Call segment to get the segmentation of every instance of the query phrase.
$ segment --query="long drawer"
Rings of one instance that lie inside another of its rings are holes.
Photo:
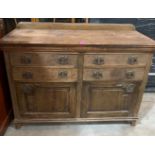
[[[77,69],[72,68],[70,69],[55,69],[47,67],[18,67],[14,67],[12,73],[13,71],[13,78],[15,81],[28,82],[76,82],[77,80]]]
[[[114,66],[118,66],[116,65],[124,66],[122,65],[129,66],[137,66],[135,65],[141,66],[145,66],[147,63],[149,55],[147,54],[116,54],[112,53],[114,54],[88,54],[84,55],[84,67],[100,67],[111,66],[109,65]]]
[[[143,80],[144,74],[144,68],[136,68],[130,69],[126,68],[122,69],[124,68],[119,69],[116,68],[112,69],[84,69],[83,74],[83,80],[86,81],[115,81],[119,80],[128,81],[136,81]]]
[[[63,68],[72,68],[77,66],[78,56],[79,55],[73,54],[67,54],[49,53],[44,52],[32,53],[26,53],[12,52],[14,53],[10,53],[10,60],[12,65],[17,66],[50,66],[54,68],[54,67]]]

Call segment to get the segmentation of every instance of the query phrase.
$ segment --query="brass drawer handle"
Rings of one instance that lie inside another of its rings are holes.
[[[21,63],[24,64],[31,64],[31,58],[28,56],[22,56],[21,59]]]
[[[126,78],[131,79],[135,77],[135,72],[133,71],[126,71]]]
[[[138,62],[138,58],[133,56],[130,56],[128,59],[128,64],[133,65],[133,64],[137,64]]]
[[[98,55],[94,60],[94,64],[99,65],[104,64],[104,59],[102,57],[98,57]]]
[[[33,78],[33,74],[30,72],[24,72],[22,75],[23,78],[26,79],[32,79]]]
[[[66,78],[68,76],[68,72],[66,71],[62,71],[58,73],[58,76],[61,78]]]
[[[92,75],[95,79],[99,79],[103,77],[102,73],[98,71],[94,71]]]
[[[68,64],[68,56],[60,56],[58,59],[58,63],[62,65],[64,65]]]

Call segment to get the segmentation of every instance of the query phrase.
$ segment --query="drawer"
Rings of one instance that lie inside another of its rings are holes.
[[[108,66],[112,65],[110,66],[121,65],[119,66],[123,65],[132,66],[138,65],[141,66],[145,66],[148,60],[149,56],[148,54],[88,54],[84,55],[84,66],[87,67],[101,67]]]
[[[13,69],[13,78],[15,81],[36,82],[73,82],[77,81],[77,69],[72,68],[70,69],[55,69],[47,67],[32,67],[34,68],[26,67],[16,67],[14,68]]]
[[[116,69],[84,69],[83,77],[84,81],[115,81],[119,80],[128,81],[138,81],[143,80],[144,73],[144,69],[142,68],[126,69],[120,69],[114,68]]]
[[[16,66],[20,65],[29,66],[50,66],[62,68],[75,67],[77,66],[77,62],[78,56],[75,54],[63,54],[47,53],[21,53],[13,52],[15,53],[10,53],[10,58],[11,64]]]

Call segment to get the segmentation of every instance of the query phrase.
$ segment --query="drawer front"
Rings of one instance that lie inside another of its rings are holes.
[[[73,82],[77,81],[77,69],[54,69],[46,67],[42,68],[36,67],[32,68],[28,67],[17,67],[13,68],[13,78],[15,81],[30,82]]]
[[[45,53],[10,53],[10,58],[11,64],[16,66],[20,65],[33,66],[50,66],[62,68],[72,67],[76,67],[77,66],[77,62],[78,56],[75,54],[61,54]]]
[[[126,65],[131,66],[138,65],[145,66],[147,62],[148,58],[149,55],[147,54],[86,54],[84,57],[84,66],[87,67],[102,67],[110,65],[112,66],[115,65]]]
[[[136,81],[143,80],[144,73],[144,69],[142,68],[126,69],[118,69],[114,68],[116,69],[84,69],[83,78],[84,81],[115,81],[119,80],[128,81]]]

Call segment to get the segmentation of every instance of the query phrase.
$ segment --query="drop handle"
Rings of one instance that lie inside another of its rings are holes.
[[[92,76],[97,79],[99,79],[103,77],[102,73],[98,71],[94,71],[96,72],[93,72]]]
[[[96,57],[94,60],[94,64],[99,65],[104,64],[104,59],[101,57]]]
[[[66,78],[68,76],[68,72],[66,71],[62,71],[58,73],[58,76],[61,78]]]
[[[126,74],[126,78],[131,79],[135,77],[135,72],[133,71],[126,71],[125,76]]]
[[[138,63],[138,58],[134,56],[130,56],[128,59],[128,64],[132,65]]]
[[[58,59],[59,64],[64,65],[68,64],[68,56],[60,56]]]

